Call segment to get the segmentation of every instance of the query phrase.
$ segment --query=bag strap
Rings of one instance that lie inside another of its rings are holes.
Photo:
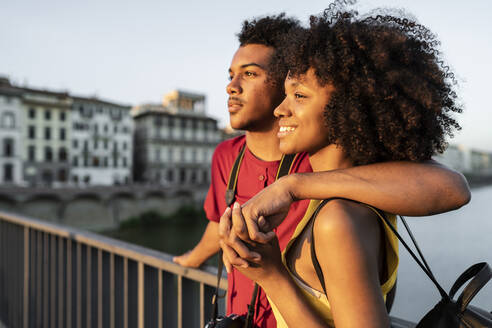
[[[228,207],[232,205],[235,200],[235,196],[237,183],[238,174],[241,163],[244,156],[246,145],[244,144],[241,148],[239,153],[235,160],[234,164],[230,172],[229,177],[228,183],[225,196],[226,206]]]
[[[378,212],[385,222],[407,250],[421,268],[436,286],[443,299],[449,299],[449,297],[442,287],[438,283],[428,265],[411,231],[403,217],[400,217],[412,240],[420,256],[422,257],[423,261],[421,262],[396,230],[394,226],[391,223],[386,217],[385,213],[380,210],[375,208],[376,211]],[[311,231],[311,256],[312,262],[319,280],[326,295],[326,289],[324,280],[324,276],[316,256],[315,246],[314,231],[314,220],[323,206],[330,200],[334,198],[324,200],[324,201],[320,203],[315,211],[312,216],[313,224]]]
[[[438,290],[442,298],[447,301],[450,301],[450,297],[444,290],[437,281],[418,246],[417,242],[413,236],[413,235],[403,216],[399,215],[399,216],[403,223],[414,245],[422,259],[421,262],[415,253],[414,253],[405,241],[397,231],[396,229],[386,217],[385,213],[378,209],[376,209],[390,229],[395,235],[410,254],[415,261],[434,284]]]
[[[230,172],[225,196],[225,200],[227,208],[235,202],[237,183],[239,169],[245,154],[246,144],[244,144],[241,148],[237,156]],[[225,297],[226,292],[224,295],[220,295],[219,286],[223,268],[222,251],[220,251],[219,254],[217,276],[217,283],[215,291],[212,297],[212,303],[213,307],[212,318],[214,321],[218,315],[217,299]],[[285,175],[289,174],[292,168],[292,166],[298,154],[290,154],[282,156],[276,176],[276,180]],[[254,310],[259,288],[258,284],[255,283],[251,301],[248,310],[245,326],[247,328],[251,327],[254,315]]]
[[[311,233],[311,259],[315,270],[322,287],[325,294],[326,295],[327,295],[324,277],[321,267],[317,259],[316,250],[315,252],[314,229],[314,222],[318,214],[321,209],[330,199],[325,199],[327,200],[324,200],[320,203],[311,217],[312,224]]]
[[[452,300],[455,294],[468,280],[473,279],[464,289],[460,296],[458,297],[457,302],[458,307],[461,313],[463,313],[470,302],[473,298],[488,282],[492,277],[492,272],[489,265],[485,262],[481,262],[473,265],[464,272],[460,276],[453,285],[450,291],[449,295]]]
[[[212,302],[212,314],[211,316],[214,321],[217,319],[218,315],[218,298],[222,298],[225,297],[226,293],[222,295],[220,295],[219,284],[220,286],[220,280],[222,276],[223,267],[222,254],[222,249],[221,251],[220,249],[218,257],[219,256],[217,272],[217,281],[216,286],[212,299],[211,304]]]

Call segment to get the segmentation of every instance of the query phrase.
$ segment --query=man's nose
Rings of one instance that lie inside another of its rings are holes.
[[[240,84],[238,80],[239,79],[235,77],[231,79],[231,80],[227,86],[226,88],[226,92],[230,95],[234,95],[239,94],[242,92],[242,89]]]

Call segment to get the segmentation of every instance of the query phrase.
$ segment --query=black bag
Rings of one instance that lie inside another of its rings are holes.
[[[431,280],[437,288],[442,298],[441,301],[422,318],[415,328],[492,328],[492,312],[488,312],[474,306],[468,305],[474,296],[485,286],[492,277],[492,272],[489,265],[485,262],[474,264],[463,273],[460,276],[453,285],[448,294],[444,291],[435,278],[431,270],[418,246],[416,241],[404,218],[400,217],[422,261],[420,261],[382,212],[382,217],[390,228],[424,272]],[[470,279],[472,279],[464,289],[458,298],[454,300],[455,293]]]

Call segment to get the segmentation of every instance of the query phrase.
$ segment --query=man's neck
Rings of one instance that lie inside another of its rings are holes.
[[[265,161],[272,161],[281,160],[282,154],[279,150],[279,141],[277,137],[277,131],[275,128],[270,131],[262,132],[256,132],[246,131],[246,144],[250,152],[258,158]]]

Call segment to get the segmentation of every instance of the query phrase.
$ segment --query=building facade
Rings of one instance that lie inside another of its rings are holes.
[[[22,140],[22,103],[21,92],[12,88],[9,81],[4,78],[0,78],[0,185],[5,185],[14,184],[18,185],[23,184],[22,163],[22,153],[23,149]]]
[[[217,120],[206,115],[204,95],[177,90],[165,95],[161,105],[147,104],[134,107],[132,113],[135,122],[134,145],[134,177],[137,182],[167,185],[201,185],[210,183],[210,167],[211,159],[214,149],[221,139],[221,134],[217,127]]]
[[[23,145],[22,157],[23,163],[23,176],[26,183],[31,186],[63,186],[67,184],[70,170],[69,155],[71,127],[70,120],[72,100],[67,93],[25,88],[19,88],[22,92],[22,119],[24,123],[22,127]]]
[[[71,183],[75,185],[104,185],[127,184],[132,182],[133,121],[130,112],[131,107],[108,102],[93,98],[73,97],[72,114],[72,128],[71,153],[70,157],[72,170],[70,176]]]

